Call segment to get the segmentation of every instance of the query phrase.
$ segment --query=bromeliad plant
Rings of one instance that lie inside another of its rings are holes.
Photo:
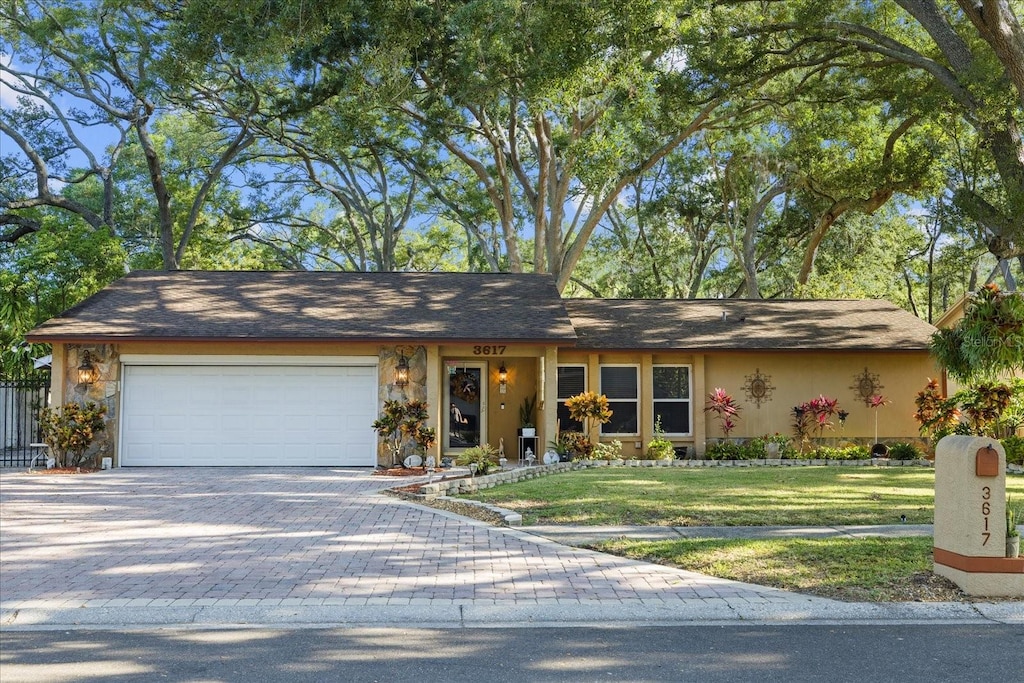
[[[734,398],[721,388],[717,388],[708,395],[704,411],[714,413],[715,418],[719,421],[724,436],[728,438],[731,432],[735,428],[738,421],[740,408]]]
[[[456,460],[456,464],[470,467],[471,471],[471,475],[485,475],[489,473],[491,469],[499,464],[498,459],[498,451],[488,443],[484,443],[479,445],[468,448],[460,454]]]

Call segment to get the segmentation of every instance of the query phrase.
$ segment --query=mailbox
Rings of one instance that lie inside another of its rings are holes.
[[[976,465],[975,472],[977,477],[997,477],[999,474],[999,453],[990,445],[978,450],[976,454]]]

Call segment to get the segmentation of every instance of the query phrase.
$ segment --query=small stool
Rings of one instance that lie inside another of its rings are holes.
[[[32,458],[29,465],[29,470],[33,469],[36,465],[36,461],[41,457],[46,457],[46,468],[51,469],[54,465],[55,462],[53,457],[51,457],[51,453],[49,445],[45,443],[30,443],[28,447],[39,449],[39,450]]]

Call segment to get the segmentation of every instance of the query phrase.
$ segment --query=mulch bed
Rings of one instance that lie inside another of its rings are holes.
[[[102,470],[100,468],[90,467],[59,467],[61,468],[39,469],[27,470],[27,474],[40,475],[56,475],[79,474],[88,474],[97,472]]]
[[[373,474],[377,476],[424,476],[428,474],[426,468],[422,467],[405,467],[397,466],[391,468],[375,470]]]

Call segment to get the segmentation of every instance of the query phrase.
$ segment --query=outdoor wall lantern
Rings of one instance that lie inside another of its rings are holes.
[[[99,379],[99,370],[95,367],[90,351],[84,351],[82,361],[77,370],[78,374],[78,380],[79,384],[93,384]]]
[[[499,368],[498,372],[499,390],[502,394],[506,393],[507,386],[508,380],[508,372],[506,367],[504,363],[502,363]]]
[[[398,387],[406,387],[409,383],[409,365],[408,360],[404,353],[402,353],[395,369],[395,375],[394,384]]]

